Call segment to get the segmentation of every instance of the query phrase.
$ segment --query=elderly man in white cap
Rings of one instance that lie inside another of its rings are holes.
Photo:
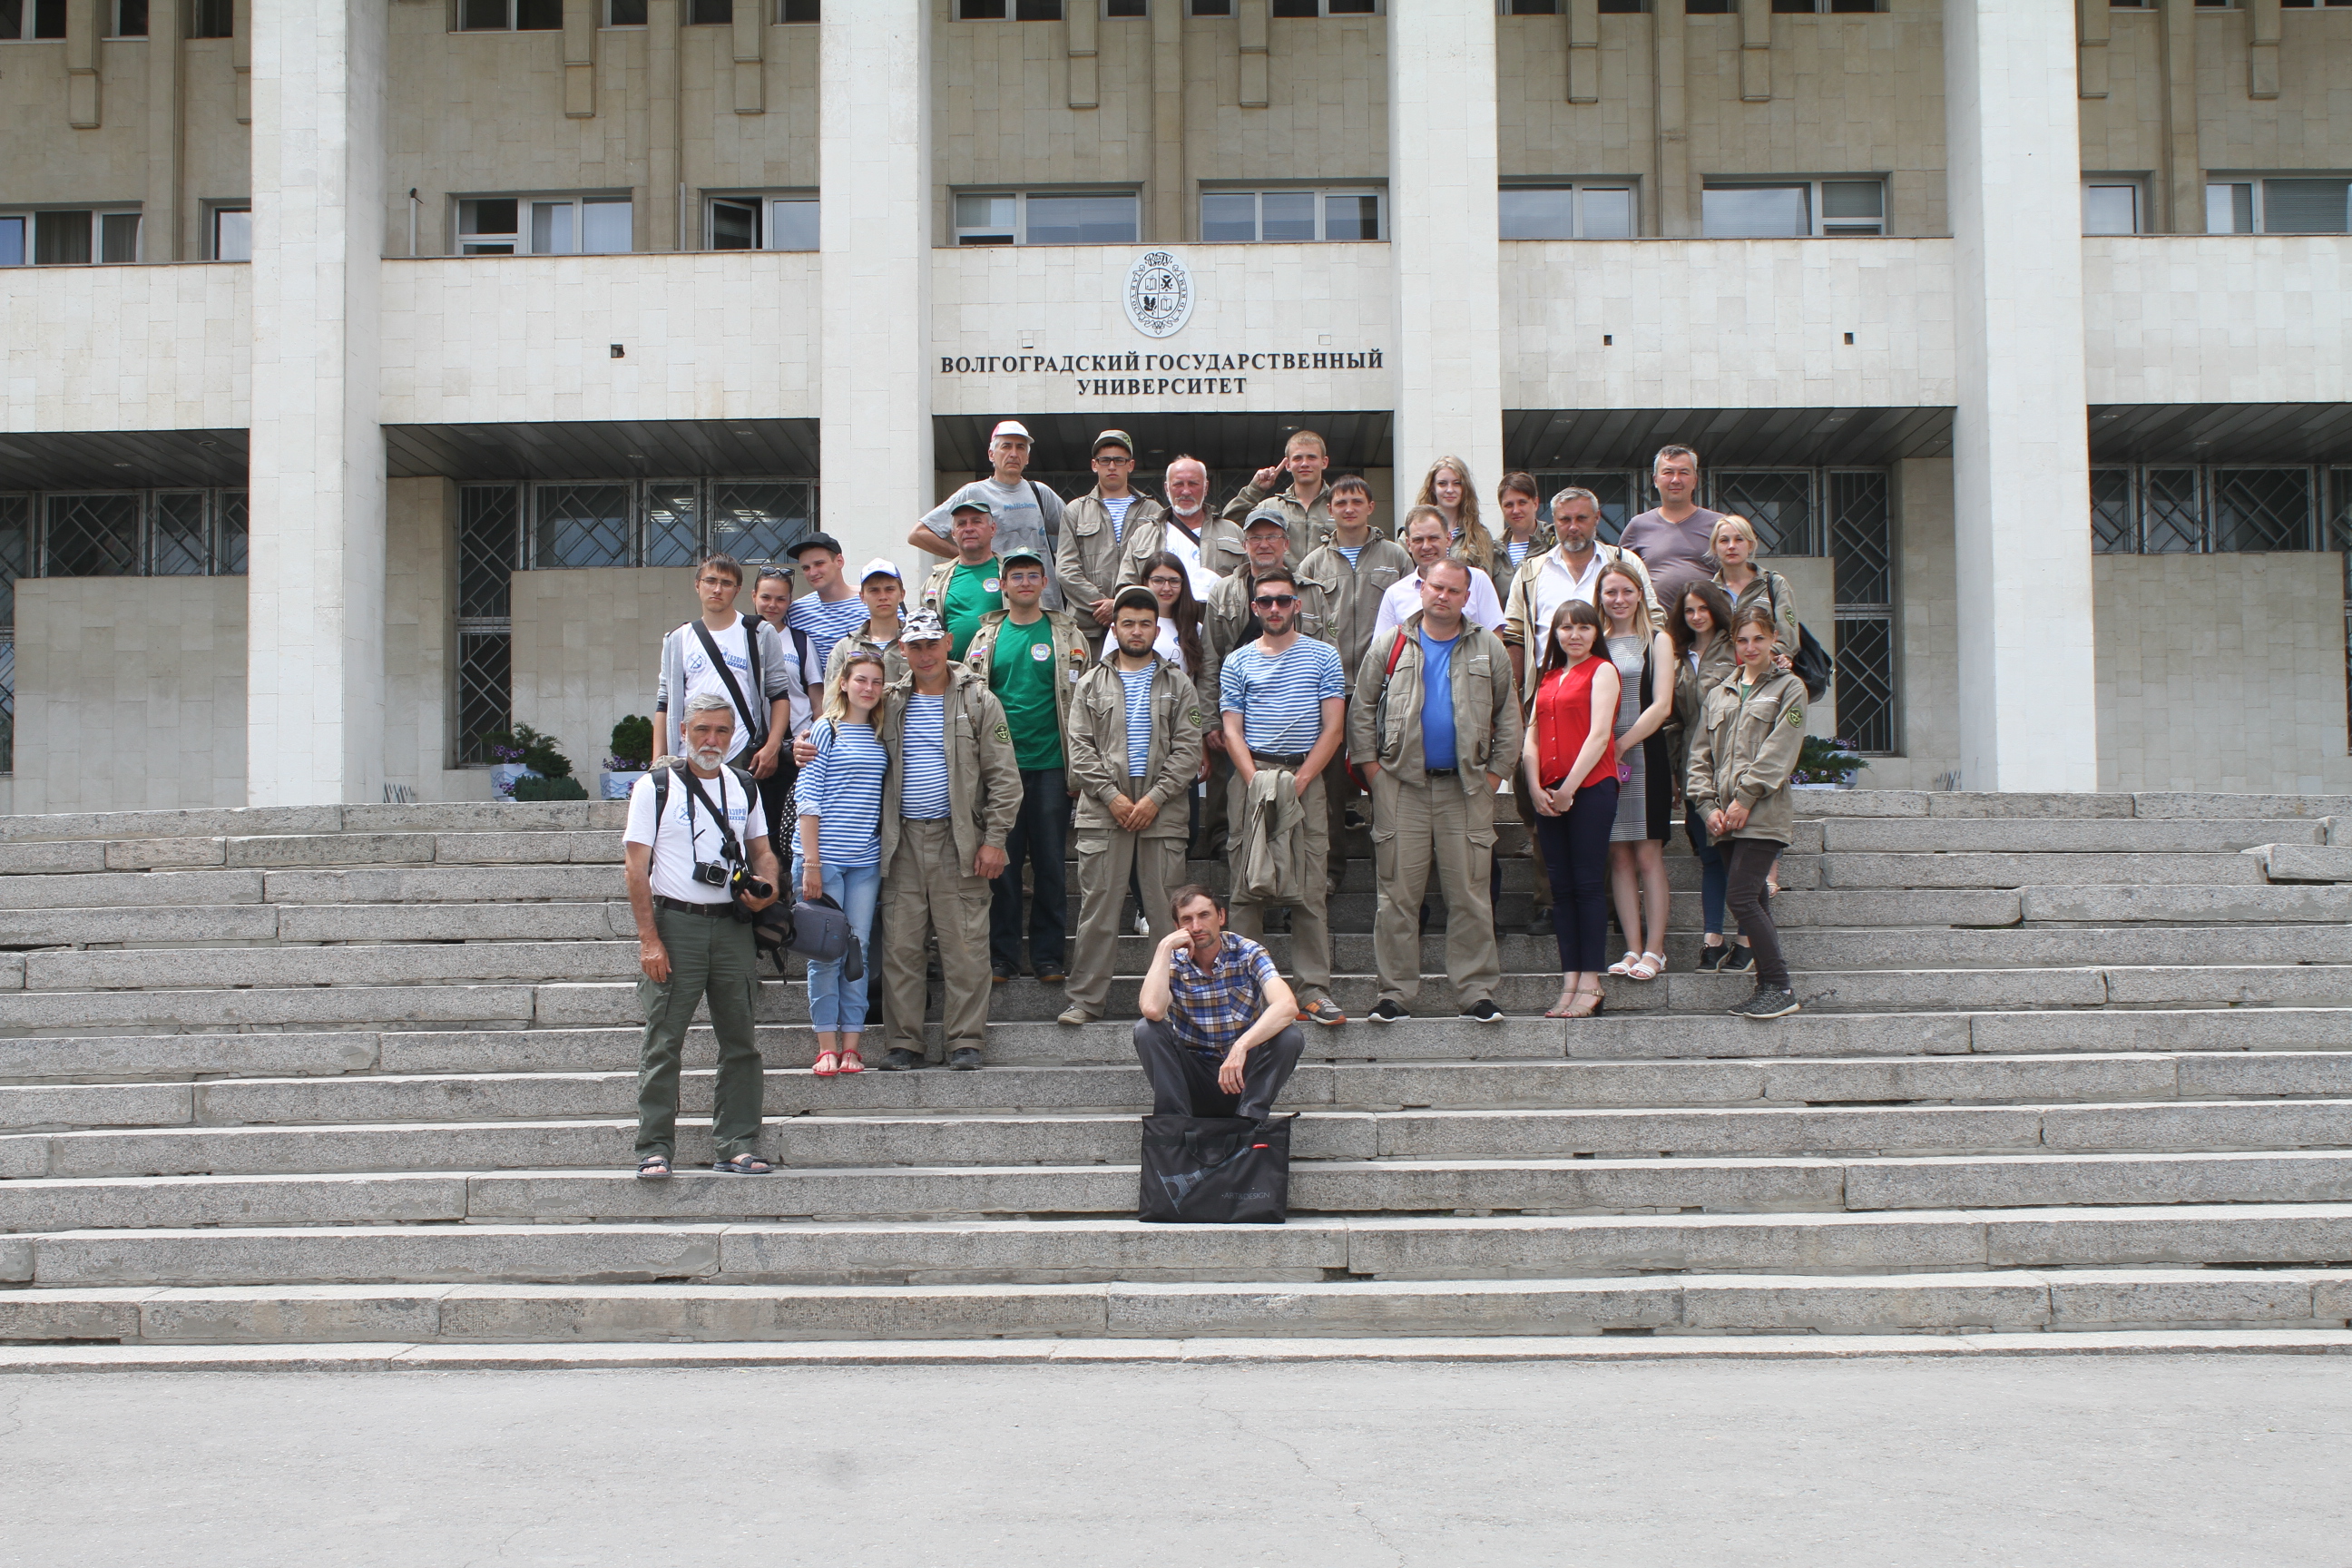
[[[1032,437],[1025,426],[1013,419],[996,424],[987,450],[992,471],[991,477],[966,484],[920,520],[908,533],[908,542],[932,555],[952,558],[960,554],[953,539],[954,515],[958,505],[979,500],[995,524],[993,545],[999,554],[1024,548],[1035,551],[1050,565],[1055,556],[1049,532],[1061,530],[1064,500],[1049,488],[1024,477],[1032,452]],[[1049,610],[1065,608],[1057,583],[1050,583],[1042,603]]]

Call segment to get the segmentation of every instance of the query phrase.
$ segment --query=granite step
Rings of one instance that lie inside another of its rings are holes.
[[[107,1228],[0,1237],[0,1280],[39,1289],[534,1283],[564,1285],[670,1282],[896,1285],[1022,1281],[1582,1279],[1687,1272],[1798,1274],[1830,1278],[1895,1271],[1921,1277],[1987,1269],[2352,1264],[2352,1204],[2206,1205],[2092,1208],[2035,1207],[1861,1214],[1465,1216],[1298,1215],[1283,1226],[1160,1226],[1121,1217],[719,1224],[331,1226]]]
[[[2212,853],[1826,853],[1816,863],[1817,879],[1791,884],[1784,864],[1783,887],[1944,889],[2013,889],[2032,886],[2186,885],[2214,888],[2259,886],[2264,880],[2260,859],[2231,851]]]
[[[2318,820],[2080,819],[2076,820],[2002,819],[1910,821],[1896,819],[1845,819],[1822,824],[1823,851],[1835,858],[1854,853],[2085,853],[2135,857],[2243,850],[2267,844],[2321,845],[2326,830]]]
[[[327,1342],[801,1342],[874,1339],[1463,1336],[1995,1333],[2043,1334],[2143,1329],[2341,1329],[2352,1312],[2352,1270],[2231,1271],[2148,1269],[2084,1272],[2020,1269],[1930,1276],[1685,1276],[1604,1280],[1445,1281],[1317,1280],[1265,1285],[1218,1282],[876,1286],[704,1285],[344,1289],[26,1290],[0,1299],[0,1342],[157,1344]]]

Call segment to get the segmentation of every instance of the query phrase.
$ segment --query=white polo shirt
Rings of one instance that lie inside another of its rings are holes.
[[[691,874],[695,862],[722,863],[722,836],[711,812],[692,799],[683,769],[671,776],[657,834],[655,822],[654,777],[650,773],[632,785],[624,842],[651,845],[650,882],[653,894],[698,905],[728,901],[730,889],[698,882]],[[723,810],[750,866],[750,843],[769,834],[758,789],[746,792],[724,768],[718,778],[698,781],[710,804]],[[688,806],[693,805],[691,835],[688,829]]]
[[[1422,607],[1420,573],[1401,579],[1383,593],[1372,636],[1400,625],[1406,616],[1417,613]],[[1464,613],[1466,618],[1490,631],[1499,631],[1506,617],[1490,578],[1483,569],[1466,565],[1471,582],[1470,598]]]

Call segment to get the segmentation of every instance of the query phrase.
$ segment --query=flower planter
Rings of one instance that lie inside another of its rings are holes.
[[[601,773],[602,798],[609,800],[626,799],[636,781],[646,776],[646,770],[623,771],[608,771]]]
[[[533,770],[520,763],[494,764],[489,770],[495,797],[503,800],[512,800],[516,782],[521,778],[541,776]]]

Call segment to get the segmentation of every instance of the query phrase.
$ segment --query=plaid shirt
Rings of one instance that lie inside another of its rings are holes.
[[[1170,980],[1171,997],[1168,1018],[1180,1042],[1198,1054],[1223,1058],[1265,1010],[1265,986],[1280,975],[1265,947],[1228,931],[1223,935],[1205,972],[1194,963],[1190,945],[1180,947],[1171,957]]]

